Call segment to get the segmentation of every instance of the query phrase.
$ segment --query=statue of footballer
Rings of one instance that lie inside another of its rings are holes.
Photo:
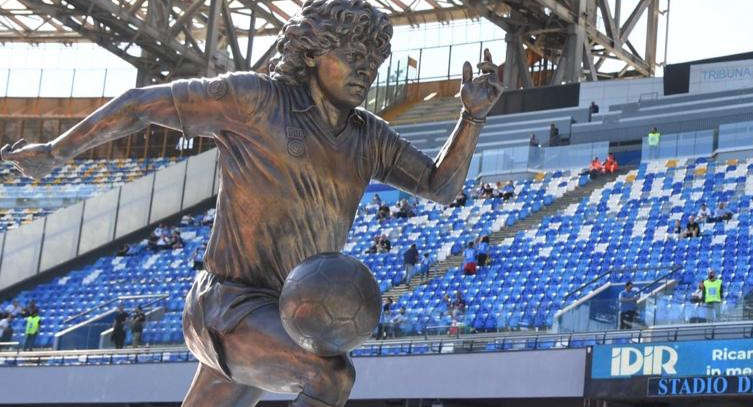
[[[358,107],[363,102],[381,64],[390,53],[392,30],[388,16],[363,0],[307,0],[300,13],[285,24],[277,41],[278,57],[270,65],[270,75],[236,71],[213,78],[179,80],[168,84],[132,89],[115,98],[51,142],[31,145],[22,140],[1,149],[2,159],[12,163],[27,176],[40,177],[87,150],[155,124],[182,131],[186,137],[213,137],[219,151],[220,186],[216,206],[216,215],[205,258],[206,271],[200,271],[186,299],[183,327],[187,346],[201,363],[184,401],[184,406],[255,406],[264,391],[298,394],[291,406],[344,406],[355,380],[355,371],[348,355],[321,356],[298,345],[283,328],[278,302],[287,274],[307,258],[323,252],[338,252],[343,248],[361,197],[372,178],[426,199],[448,204],[462,187],[486,116],[503,92],[498,70],[487,49],[478,67],[482,74],[474,78],[471,63],[464,62],[460,95],[463,107],[455,128],[434,160],[407,143],[383,120]]]

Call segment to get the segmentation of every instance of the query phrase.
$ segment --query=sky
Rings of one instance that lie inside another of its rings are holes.
[[[102,96],[114,96],[129,88],[135,80],[135,69],[115,56],[93,44],[80,44],[72,47],[55,44],[32,46],[24,44],[0,44],[0,96]],[[660,10],[666,10],[669,3],[669,34],[666,62],[673,63],[753,51],[753,0],[660,0]],[[408,27],[396,27],[393,39],[393,64],[390,74],[394,77],[394,70],[399,60],[403,70],[408,57],[419,59],[418,49],[423,47],[420,78],[425,79],[459,75],[464,60],[477,60],[481,46],[491,48],[496,62],[501,62],[504,55],[504,31],[486,20],[476,21],[458,21],[449,26],[434,24],[412,29]],[[666,13],[659,19],[659,36],[657,46],[657,60],[664,63]],[[642,54],[644,48],[645,16],[635,28],[632,42]],[[254,57],[260,56],[273,42],[274,38],[257,38],[254,48]],[[623,0],[623,20],[639,0]],[[387,77],[387,63],[380,69],[380,81]],[[619,62],[604,66],[616,71],[623,66]],[[408,74],[411,79],[419,73],[411,70]],[[455,44],[450,54],[448,44]],[[663,75],[660,67],[656,75]]]

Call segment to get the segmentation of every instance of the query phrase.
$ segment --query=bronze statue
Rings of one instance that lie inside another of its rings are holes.
[[[388,17],[363,0],[307,0],[300,13],[285,24],[277,41],[278,59],[270,65],[270,76],[247,72],[229,73],[213,79],[194,79],[130,90],[115,98],[53,141],[42,144],[27,144],[22,140],[1,149],[2,159],[12,162],[24,174],[38,178],[87,150],[155,124],[182,131],[187,136],[214,137],[219,150],[220,180],[216,216],[205,259],[206,271],[199,273],[186,299],[184,326],[186,344],[201,363],[183,405],[188,406],[226,406],[255,405],[263,391],[298,393],[291,406],[342,406],[346,402],[356,375],[348,356],[320,357],[297,346],[282,328],[277,302],[286,274],[304,259],[317,253],[342,250],[362,194],[372,178],[416,195],[443,203],[450,203],[462,187],[486,115],[503,92],[498,72],[487,49],[478,67],[483,74],[474,79],[470,62],[463,65],[461,96],[463,108],[455,128],[435,160],[428,157],[399,137],[383,120],[357,107],[362,103],[381,63],[389,55],[392,30]]]

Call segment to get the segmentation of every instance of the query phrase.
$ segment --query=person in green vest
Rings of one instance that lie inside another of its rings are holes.
[[[651,131],[648,133],[649,155],[649,159],[654,159],[658,158],[659,145],[661,137],[661,133],[657,129],[656,127],[652,127]]]
[[[34,309],[29,316],[27,316],[26,320],[25,337],[25,341],[23,349],[29,351],[33,350],[34,343],[37,336],[39,332],[41,319],[36,309]]]
[[[721,279],[716,279],[715,272],[713,269],[708,272],[708,278],[703,283],[703,295],[702,300],[707,309],[707,321],[712,322],[716,321],[719,318],[721,309],[721,303],[723,296],[723,287]]]

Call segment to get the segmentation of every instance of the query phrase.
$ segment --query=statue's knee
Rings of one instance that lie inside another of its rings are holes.
[[[329,406],[340,406],[344,404],[348,397],[355,381],[356,371],[348,357],[344,357],[323,359],[323,364],[317,374],[311,376],[309,382],[304,385],[304,394],[326,402]]]

